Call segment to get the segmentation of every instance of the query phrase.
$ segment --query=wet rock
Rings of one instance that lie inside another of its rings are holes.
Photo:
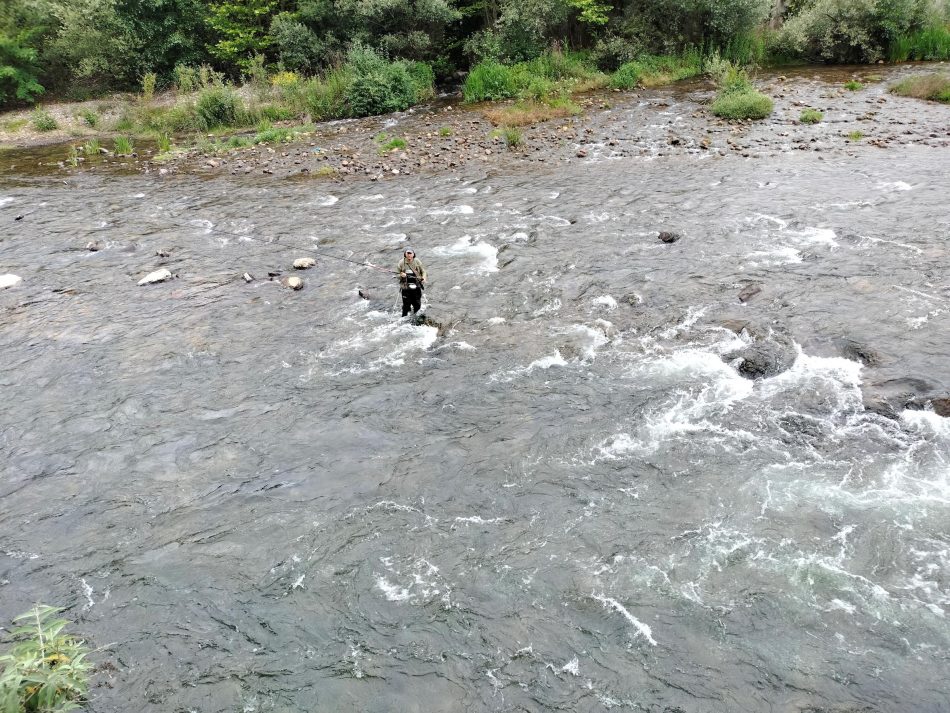
[[[12,274],[0,274],[0,289],[4,289],[12,287],[17,285],[22,281],[22,277]]]
[[[156,251],[156,256],[163,258],[169,257],[171,253],[171,250],[166,248],[162,248]]]
[[[91,252],[96,252],[102,250],[104,246],[101,241],[91,241],[86,244],[85,249]]]
[[[17,215],[16,217],[15,215],[14,221],[20,221],[25,217],[22,215]]]
[[[293,265],[294,269],[301,270],[310,269],[316,265],[315,259],[311,258],[298,258],[293,261]]]
[[[662,242],[670,244],[676,242],[681,239],[681,235],[677,233],[669,231],[659,231],[658,239]]]
[[[932,399],[926,395],[933,393],[933,386],[925,380],[914,377],[902,377],[884,381],[867,383],[862,385],[862,391],[864,406],[866,410],[894,419],[899,418],[901,411],[908,408],[925,409]]]
[[[784,335],[771,334],[770,336],[757,338],[744,348],[726,355],[722,358],[728,361],[739,360],[737,370],[741,376],[751,379],[768,378],[783,372],[790,368],[798,355],[791,339]]]
[[[935,413],[941,417],[950,418],[950,397],[931,399],[931,405]]]
[[[285,278],[281,279],[281,284],[295,291],[301,290],[303,288],[304,284],[303,280],[298,277],[293,276]]]
[[[843,339],[841,346],[841,350],[844,357],[853,361],[858,361],[867,366],[877,366],[881,364],[883,360],[881,354],[872,348],[859,342],[849,339]]]
[[[748,285],[739,292],[738,296],[739,302],[745,303],[762,291],[762,287],[759,285]]]
[[[167,281],[173,277],[172,273],[168,269],[162,268],[162,269],[154,271],[148,274],[137,282],[139,286]]]
[[[642,302],[642,298],[637,294],[633,293],[622,296],[619,300],[620,303],[633,307],[639,306]]]

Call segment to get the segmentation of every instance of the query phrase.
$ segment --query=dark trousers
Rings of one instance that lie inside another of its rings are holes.
[[[414,289],[402,289],[402,316],[406,317],[411,309],[414,314],[418,312],[421,306],[422,290],[418,288]]]

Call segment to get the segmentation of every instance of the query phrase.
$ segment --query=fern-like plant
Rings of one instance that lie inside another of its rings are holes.
[[[83,642],[64,632],[68,622],[55,616],[61,609],[44,605],[36,605],[32,610],[15,618],[14,627],[10,633],[13,645],[9,652],[0,657],[0,710],[4,713],[58,713],[79,708],[88,690],[89,664],[84,660],[89,651]]]

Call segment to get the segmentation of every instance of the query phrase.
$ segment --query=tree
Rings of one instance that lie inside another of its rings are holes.
[[[29,33],[21,33],[14,37],[0,33],[0,107],[16,101],[31,101],[45,89],[38,81],[37,51],[27,44]]]
[[[207,23],[221,39],[208,48],[213,55],[227,62],[242,68],[248,68],[253,55],[263,54],[273,41],[269,31],[272,18],[280,8],[280,0],[244,0],[236,2],[225,1],[211,3]]]

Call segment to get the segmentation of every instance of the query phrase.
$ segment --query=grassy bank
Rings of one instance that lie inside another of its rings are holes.
[[[691,51],[681,55],[669,56],[645,55],[634,61],[624,63],[612,74],[601,72],[586,53],[548,52],[535,60],[508,65],[492,61],[479,63],[470,71],[463,88],[463,96],[466,102],[495,101],[505,99],[518,99],[524,101],[545,102],[555,98],[606,87],[618,89],[631,89],[638,86],[656,87],[701,74],[703,69],[702,57],[699,52]]]
[[[910,97],[950,104],[950,74],[923,74],[909,77],[891,87],[889,91],[900,96]]]

